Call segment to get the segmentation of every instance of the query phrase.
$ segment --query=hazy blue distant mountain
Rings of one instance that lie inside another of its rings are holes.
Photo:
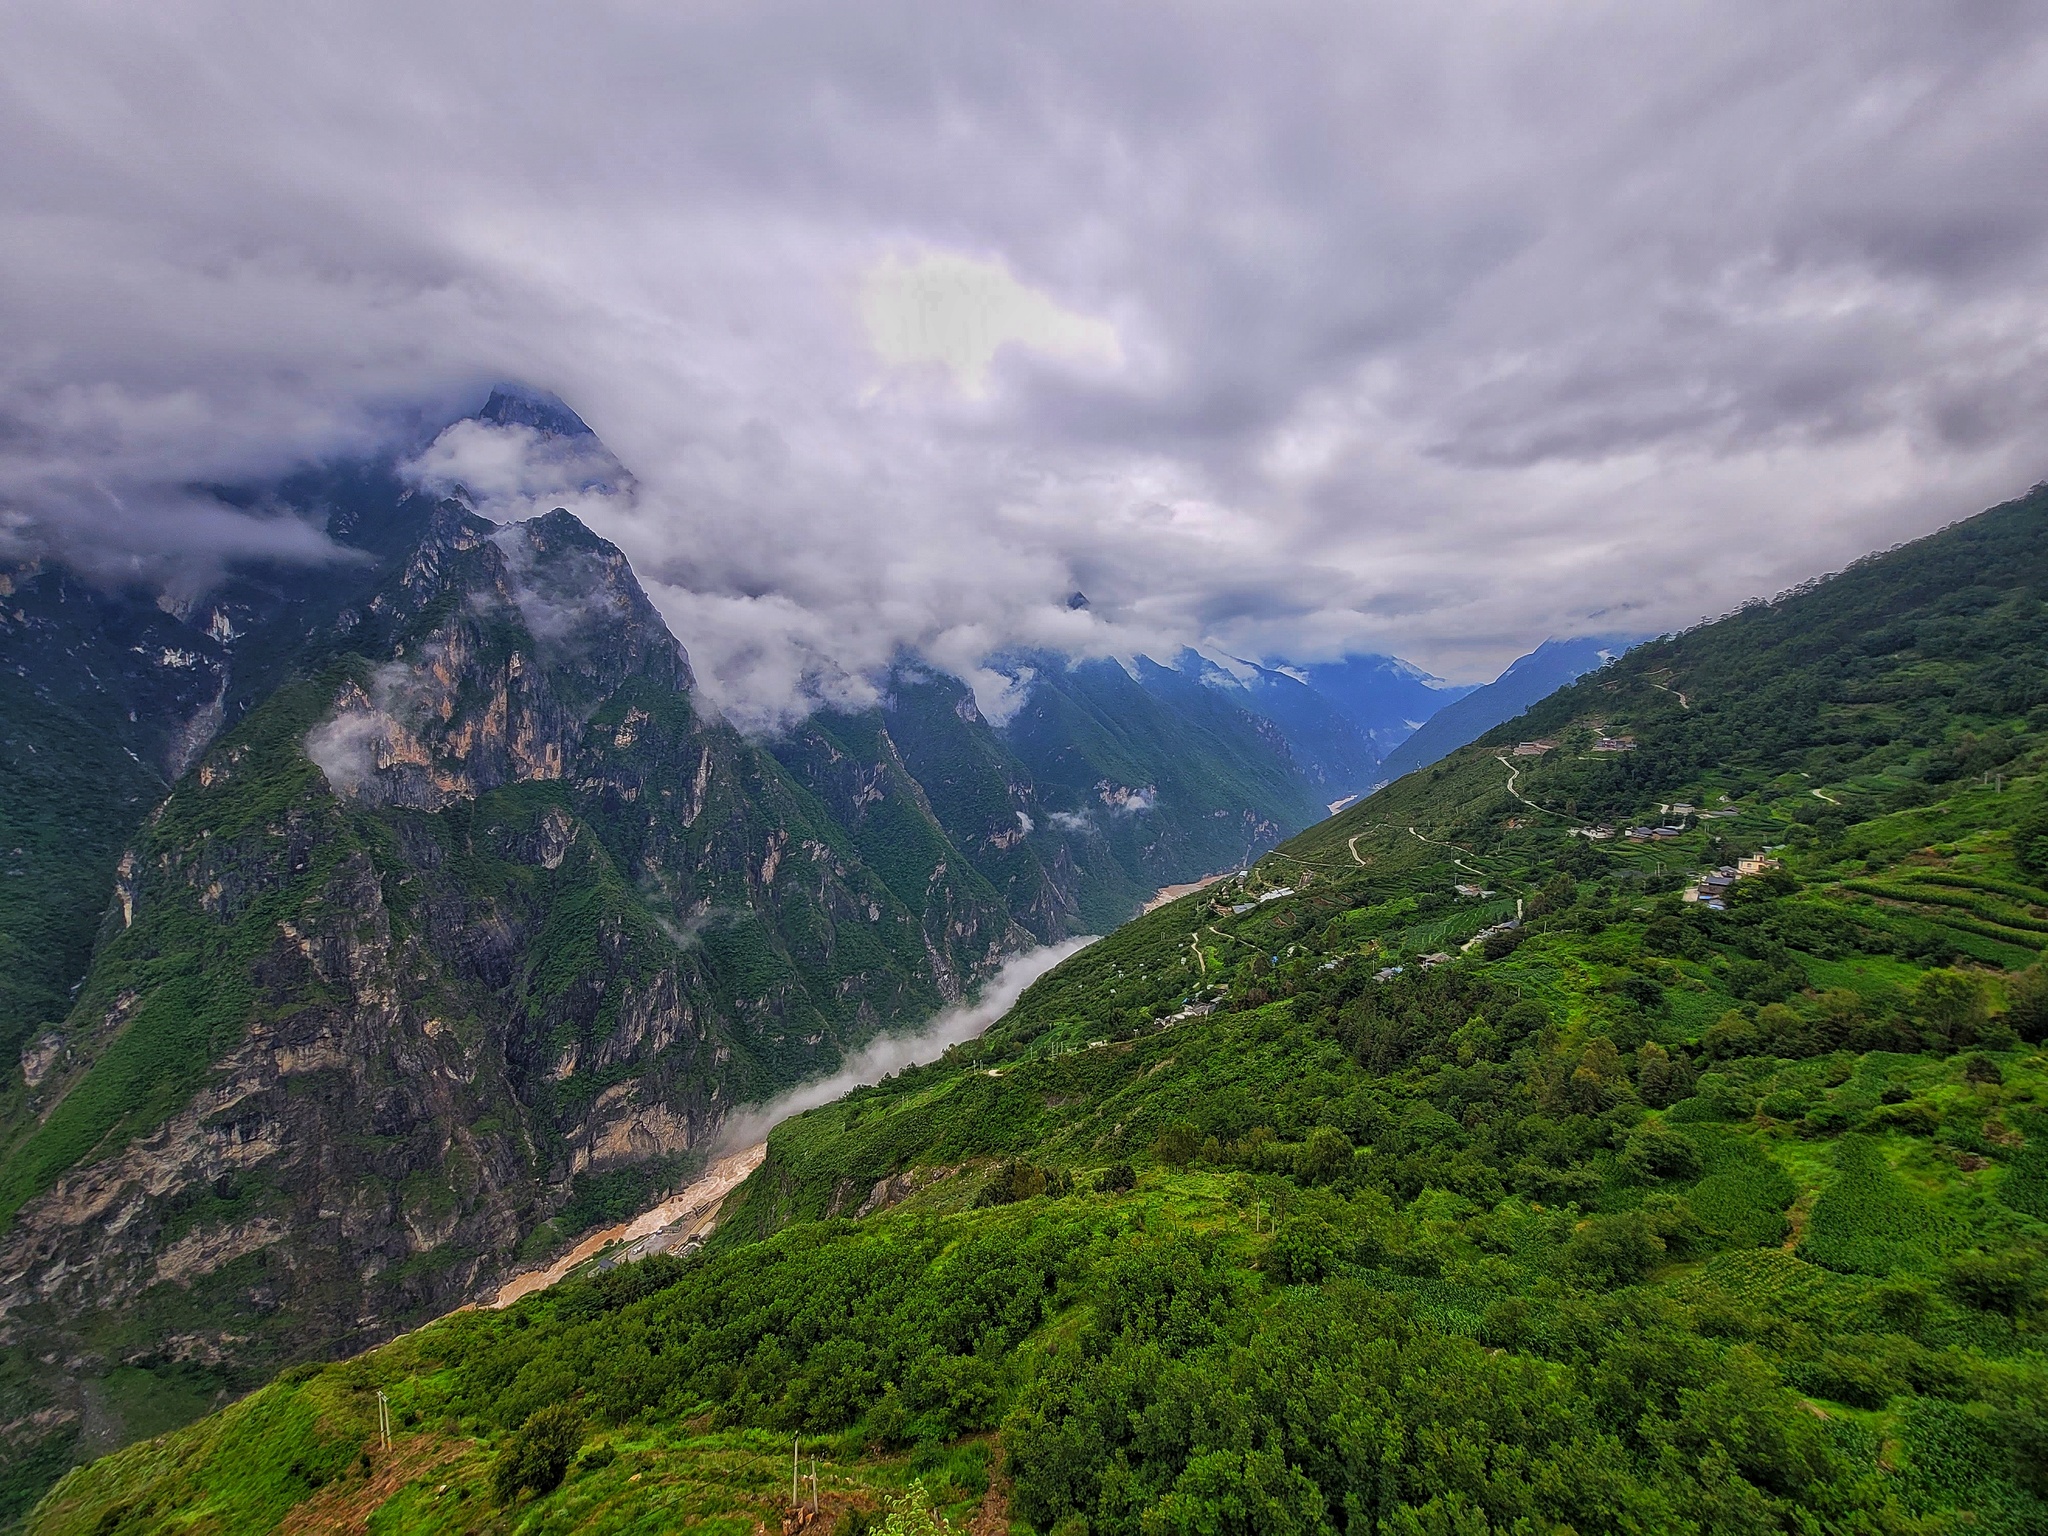
[[[1473,691],[1472,685],[1453,685],[1400,658],[1374,654],[1348,655],[1336,661],[1289,668],[1362,731],[1382,759],[1443,708]]]
[[[1534,651],[1516,660],[1491,684],[1469,691],[1434,715],[1383,760],[1377,777],[1383,783],[1431,764],[1518,715],[1543,698],[1636,644],[1635,637],[1594,636],[1546,641]]]
[[[1002,744],[1029,770],[1046,829],[1069,838],[1073,862],[1085,873],[1080,885],[1083,918],[1093,921],[1120,902],[1124,913],[1159,886],[1236,867],[1323,816],[1329,799],[1302,771],[1281,727],[1245,705],[1243,693],[1207,685],[1198,677],[1141,657],[1129,669],[1114,660],[1094,660],[1070,666],[1057,655],[1013,659],[1034,672],[1027,703],[1000,729]]]
[[[1378,780],[1377,766],[1381,755],[1367,731],[1328,697],[1292,674],[1233,658],[1227,667],[1186,648],[1173,661],[1170,677],[1193,679],[1278,727],[1297,768],[1326,804],[1361,791]],[[1140,665],[1141,679],[1152,664],[1147,660]]]

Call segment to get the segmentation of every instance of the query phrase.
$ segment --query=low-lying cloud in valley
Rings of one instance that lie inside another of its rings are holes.
[[[404,452],[423,483],[463,483],[493,517],[568,505],[625,548],[690,652],[708,697],[744,723],[769,727],[821,701],[865,703],[881,670],[910,652],[972,680],[987,711],[1014,703],[988,658],[1009,648],[1162,655],[1193,640],[1268,658],[1390,648],[1457,679],[1485,676],[1544,634],[1638,632],[1685,624],[1971,511],[2042,476],[2048,210],[2028,196],[2048,118],[2048,25],[2036,9],[2001,4],[1391,9],[813,4],[540,12],[344,2],[290,18],[207,4],[17,12],[0,70],[0,245],[11,280],[0,290],[0,553],[54,552],[105,573],[197,584],[238,553],[338,558],[304,523],[224,507],[204,491],[335,453]],[[617,462],[512,426],[434,433],[503,377],[556,389],[594,426]]]
[[[936,1060],[950,1047],[978,1037],[1006,1013],[1031,983],[1094,940],[1091,936],[1038,947],[1010,958],[973,998],[942,1010],[917,1030],[877,1038],[854,1055],[838,1072],[791,1090],[768,1103],[740,1110],[720,1128],[717,1151],[752,1145],[784,1119],[838,1099],[856,1087],[873,1084],[908,1067]]]

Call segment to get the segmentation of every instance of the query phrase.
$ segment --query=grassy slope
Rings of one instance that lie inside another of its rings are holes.
[[[984,1041],[782,1125],[707,1256],[636,1266],[532,1298],[507,1317],[460,1317],[71,1476],[37,1513],[37,1531],[145,1529],[154,1509],[203,1512],[217,1529],[257,1529],[268,1483],[222,1492],[229,1467],[277,1460],[234,1414],[303,1399],[340,1470],[299,1476],[301,1501],[360,1486],[377,1529],[633,1530],[654,1495],[740,1522],[773,1508],[768,1431],[819,1435],[835,1480],[898,1483],[910,1448],[963,1513],[987,1476],[979,1434],[999,1429],[1015,1515],[1036,1530],[1521,1529],[2031,1531],[2048,1528],[2048,1057],[2021,1009],[2048,911],[2048,872],[2016,863],[2011,828],[2043,806],[2048,733],[2034,676],[2042,506],[2025,502],[1763,613],[1748,613],[1566,689],[1500,740],[1541,731],[1564,745],[1509,776],[1486,741],[1294,840],[1241,881],[1137,919],[1042,979]],[[489,1470],[531,1412],[575,1403],[588,1449],[561,1489],[500,1511],[484,1497]],[[369,1387],[391,1390],[439,1460],[385,1486],[359,1459]],[[1678,872],[1782,843],[1789,874],[1749,883],[1724,914],[1677,902]],[[1595,818],[1633,822],[1674,801],[1740,808],[1664,844],[1590,844],[1565,832]],[[1963,545],[1973,598],[1913,585]],[[1520,898],[1531,921],[1490,944],[1461,947]],[[1622,757],[1586,752],[1594,721],[1642,743]],[[1920,614],[1911,647],[1857,639]],[[892,1209],[846,1220],[887,1179]]]

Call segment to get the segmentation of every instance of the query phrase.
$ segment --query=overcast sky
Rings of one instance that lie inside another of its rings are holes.
[[[239,549],[319,558],[303,528],[237,517],[177,488],[374,446],[478,404],[492,379],[520,378],[567,398],[638,478],[635,491],[582,509],[629,550],[716,697],[743,718],[770,720],[912,648],[970,677],[991,650],[1022,643],[1099,653],[1202,641],[1263,658],[1389,649],[1457,679],[1484,677],[1546,635],[1678,627],[1977,510],[2048,475],[2042,415],[2048,298],[2048,12],[2028,3],[1476,3],[1456,6],[777,3],[229,6],[0,5],[0,542],[186,578]],[[422,473],[471,473],[509,516],[555,492],[504,443],[450,439],[422,458]]]

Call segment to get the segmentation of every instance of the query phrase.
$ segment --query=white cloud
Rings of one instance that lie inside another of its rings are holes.
[[[797,0],[734,8],[598,7],[573,27],[464,0],[430,8],[346,0],[294,17],[174,0],[143,17],[77,5],[22,9],[0,54],[0,333],[0,540],[192,581],[240,549],[333,556],[304,524],[230,511],[188,488],[282,471],[312,455],[402,446],[433,484],[462,483],[497,517],[568,505],[627,549],[724,708],[771,725],[823,697],[859,698],[875,669],[910,651],[970,680],[991,718],[1015,702],[991,655],[1006,648],[1315,659],[1348,646],[1395,650],[1460,681],[1489,674],[1539,636],[1678,626],[1973,511],[2048,474],[2048,203],[2025,197],[2048,125],[2048,20],[2029,6],[1541,6],[1250,10],[884,1],[881,15]],[[500,434],[433,435],[503,377],[561,392],[638,478],[609,488]]]
[[[1009,959],[974,998],[947,1007],[914,1031],[878,1038],[855,1055],[838,1072],[792,1090],[765,1104],[741,1111],[721,1128],[719,1146],[741,1147],[763,1138],[780,1121],[840,1098],[856,1086],[869,1085],[911,1066],[939,1059],[949,1047],[979,1037],[1013,1006],[1024,990],[1040,976],[1094,941],[1091,935],[1036,948]]]
[[[389,716],[378,711],[357,709],[342,711],[315,726],[305,737],[305,753],[322,771],[332,789],[349,797],[360,793],[379,766],[377,747],[388,741],[395,727]]]
[[[862,318],[875,353],[893,367],[935,362],[949,370],[957,387],[973,396],[985,393],[989,370],[1003,346],[1012,345],[1073,362],[1112,367],[1122,362],[1123,350],[1113,325],[1063,308],[1049,296],[1020,282],[1002,260],[982,260],[950,252],[928,252],[911,261],[891,256],[873,266],[863,280],[860,303]]]
[[[404,477],[440,497],[462,491],[479,513],[501,523],[517,522],[562,505],[574,510],[595,506],[603,499],[626,493],[631,479],[595,438],[564,438],[546,435],[528,426],[461,420],[442,431],[427,448],[401,466]]]

